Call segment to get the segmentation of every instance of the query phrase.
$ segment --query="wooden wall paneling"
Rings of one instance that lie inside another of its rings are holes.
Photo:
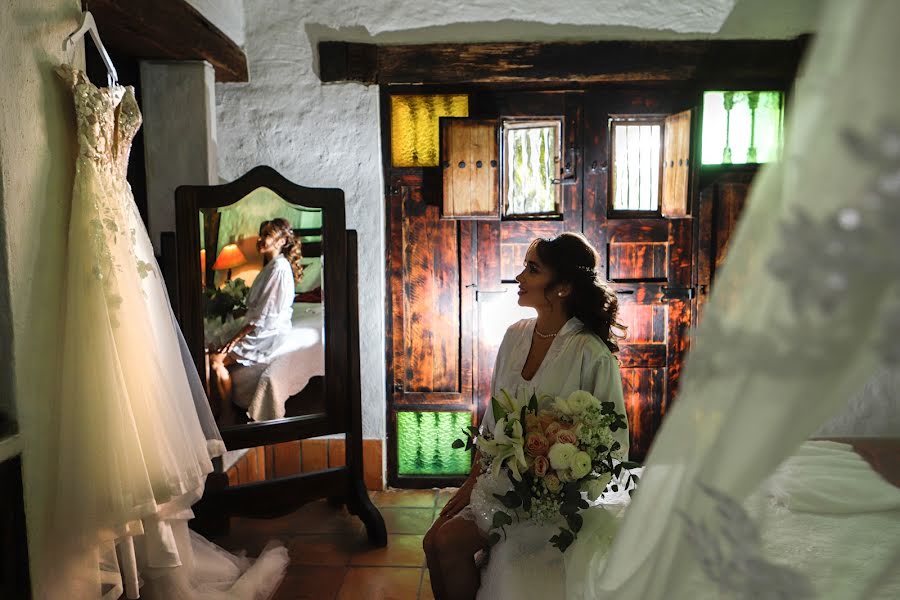
[[[629,424],[631,448],[629,454],[631,460],[640,461],[644,460],[661,422],[661,406],[654,400],[663,396],[665,387],[666,369],[649,367],[621,368],[624,397]]]
[[[344,439],[328,439],[328,464],[329,468],[340,467],[346,465],[346,445]]]
[[[660,408],[660,414],[664,415],[676,396],[689,344],[688,334],[691,324],[691,308],[690,299],[686,298],[668,299],[668,322],[667,365],[667,383],[664,400]]]
[[[273,462],[273,476],[280,477],[297,474],[302,472],[301,463],[301,440],[286,442],[272,446]],[[337,465],[328,465],[331,466],[339,466]]]
[[[301,468],[302,472],[310,472],[322,470],[328,467],[328,455],[327,440],[319,439],[308,439],[302,440],[301,453]]]
[[[643,280],[666,280],[668,271],[668,242],[610,242],[608,246],[609,262],[609,268],[608,279],[614,281]]]
[[[420,188],[404,188],[403,201],[403,336],[405,340],[406,390],[417,392],[459,392],[459,276],[456,222],[439,220],[438,208],[425,202]]]

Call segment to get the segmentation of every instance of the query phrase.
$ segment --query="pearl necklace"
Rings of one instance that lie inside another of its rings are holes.
[[[537,330],[535,326],[534,332],[538,337],[544,339],[548,339],[556,337],[558,334],[558,332],[547,334],[542,333],[538,330]]]

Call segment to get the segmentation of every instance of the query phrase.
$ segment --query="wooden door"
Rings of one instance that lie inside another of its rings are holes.
[[[461,261],[467,252],[472,224],[440,219],[440,180],[432,182],[425,173],[398,173],[391,178],[388,189],[389,217],[388,227],[390,292],[388,300],[388,328],[392,342],[390,352],[388,423],[389,431],[388,470],[389,484],[405,487],[428,487],[447,484],[447,478],[416,475],[406,476],[400,472],[397,447],[399,422],[405,415],[459,413],[459,428],[472,422],[471,316],[461,309],[461,300],[473,293],[467,274],[461,267]],[[452,439],[431,440],[428,453],[438,457],[451,447]]]
[[[724,263],[728,247],[749,194],[751,183],[758,169],[755,164],[736,167],[707,167],[700,177],[700,188],[696,224],[694,279],[697,292],[693,300],[693,327],[699,324],[713,282],[717,272]]]
[[[666,117],[690,110],[696,100],[691,94],[674,92],[664,94],[642,91],[589,93],[585,98],[584,233],[601,253],[601,272],[619,294],[620,322],[627,326],[627,337],[621,342],[619,356],[631,437],[631,458],[643,461],[666,410],[674,399],[688,340],[688,329],[691,321],[692,273],[692,217],[665,218],[660,210],[615,210],[610,196],[613,165],[611,130],[615,118],[657,119],[664,128]]]

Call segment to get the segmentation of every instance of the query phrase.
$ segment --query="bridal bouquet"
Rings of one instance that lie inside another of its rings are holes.
[[[616,412],[614,403],[601,401],[586,391],[575,391],[567,397],[542,397],[539,402],[538,394],[520,390],[515,396],[502,389],[500,398],[492,398],[491,405],[496,424],[493,432],[480,432],[473,426],[464,431],[467,439],[453,442],[453,448],[477,448],[480,452],[482,469],[496,477],[506,474],[513,488],[504,494],[493,494],[507,511],[499,510],[494,514],[489,540],[492,545],[500,540],[500,530],[506,533],[505,526],[513,524],[513,516],[541,524],[564,521],[565,525],[549,541],[562,552],[574,541],[584,521],[578,511],[590,506],[584,496],[593,501],[601,496],[614,477],[621,482],[622,471],[637,467],[636,463],[622,462],[623,454],[620,443],[614,439],[613,432],[627,429],[626,415]],[[637,482],[638,478],[628,472],[625,487]],[[618,492],[618,484],[614,483],[610,490]]]

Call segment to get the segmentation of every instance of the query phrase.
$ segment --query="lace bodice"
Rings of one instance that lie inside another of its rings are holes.
[[[116,178],[125,178],[131,145],[134,137],[141,125],[142,119],[132,86],[116,86],[108,88],[99,88],[89,81],[85,73],[68,65],[62,65],[56,70],[73,91],[79,151],[78,167],[83,168],[87,161],[95,168],[111,171]]]

